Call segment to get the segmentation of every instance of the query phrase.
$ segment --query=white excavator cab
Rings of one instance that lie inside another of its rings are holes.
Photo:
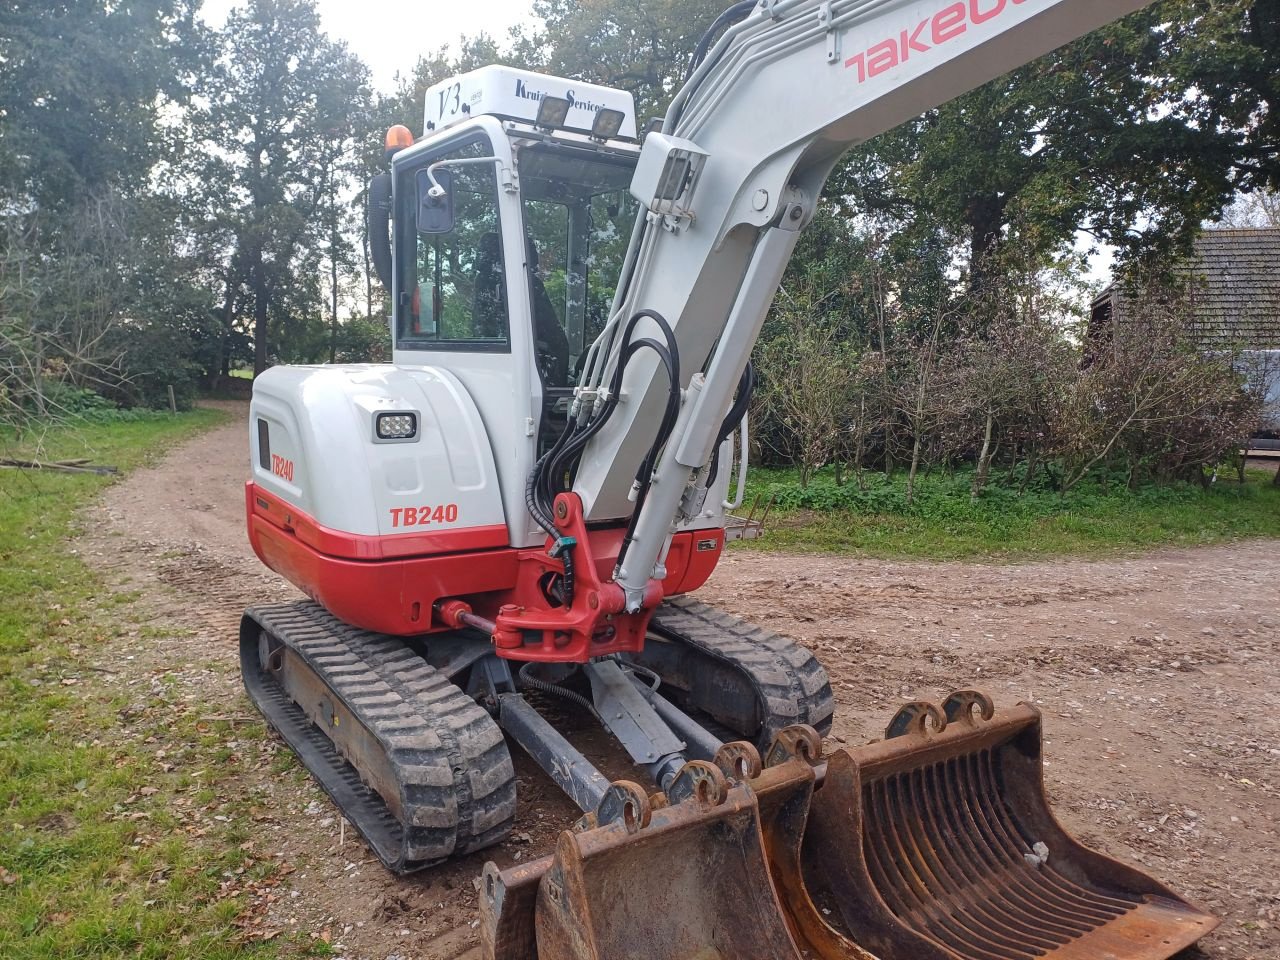
[[[494,66],[447,81],[426,91],[425,137],[409,146],[392,146],[391,196],[382,195],[392,234],[374,229],[374,244],[384,243],[385,282],[392,294],[394,362],[403,367],[441,367],[453,373],[471,395],[488,430],[500,475],[515,480],[503,493],[507,515],[523,517],[523,478],[564,430],[568,408],[590,348],[609,317],[639,206],[629,191],[638,156],[633,98],[625,92]],[[545,535],[537,527],[513,532],[513,543],[532,545]]]

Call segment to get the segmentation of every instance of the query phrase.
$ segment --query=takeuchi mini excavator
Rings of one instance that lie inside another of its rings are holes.
[[[708,30],[664,119],[640,131],[629,93],[492,65],[427,89],[422,138],[396,126],[387,133],[387,169],[369,185],[373,263],[392,300],[393,364],[273,367],[255,380],[249,433],[248,534],[259,557],[311,600],[247,610],[240,633],[244,682],[253,700],[390,870],[404,874],[497,844],[510,832],[518,804],[510,744],[524,750],[584,812],[546,858],[504,869],[488,863],[479,886],[485,955],[504,960],[776,960],[786,958],[1157,960],[1192,944],[1218,921],[1146,875],[1078,845],[1050,814],[1042,787],[1040,715],[1027,704],[999,710],[979,691],[903,706],[879,742],[822,756],[834,704],[824,667],[801,645],[694,599],[729,541],[759,532],[738,516],[748,456],[749,356],[788,262],[831,169],[847,149],[1144,5],[1144,0],[763,0],[734,4]],[[576,713],[606,729],[636,765],[636,781],[610,781],[549,721]]]

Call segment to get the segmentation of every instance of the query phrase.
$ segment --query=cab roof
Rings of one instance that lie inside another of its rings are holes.
[[[619,137],[634,139],[637,132],[634,100],[629,92],[585,82],[550,76],[499,65],[492,65],[450,78],[428,88],[425,95],[423,134],[429,135],[478,115],[486,114],[501,118],[529,122],[535,121],[540,103],[545,96],[562,97],[570,103],[563,129],[589,133],[600,109],[618,110],[624,115]]]

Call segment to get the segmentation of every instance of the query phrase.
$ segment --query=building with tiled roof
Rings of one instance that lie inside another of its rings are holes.
[[[1193,256],[1176,270],[1189,278],[1189,296],[1193,306],[1196,330],[1206,346],[1250,350],[1280,350],[1280,229],[1214,229],[1205,231],[1195,242]],[[1093,321],[1101,329],[1115,316],[1123,317],[1125,295],[1117,285],[1112,284],[1093,302]]]
[[[1213,229],[1205,231],[1195,242],[1193,255],[1174,269],[1187,278],[1195,333],[1206,349],[1239,352],[1237,363],[1242,372],[1257,380],[1266,397],[1263,429],[1274,436],[1280,427],[1280,318],[1280,229]],[[1107,287],[1093,302],[1089,335],[1095,336],[1116,320],[1124,322],[1126,293],[1117,283]]]

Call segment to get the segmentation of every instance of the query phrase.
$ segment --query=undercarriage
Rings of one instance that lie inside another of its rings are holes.
[[[610,782],[537,711],[525,693],[556,697],[598,718],[661,789],[668,786],[687,760],[710,760],[726,739],[747,739],[765,748],[782,729],[799,722],[827,732],[834,707],[826,673],[807,649],[692,599],[666,602],[654,618],[645,652],[633,659],[607,658],[587,665],[529,664],[514,671],[481,632],[465,630],[406,640],[350,627],[310,601],[247,610],[241,625],[241,663],[250,696],[391,871],[406,873],[495,844],[509,833],[515,811],[515,774],[503,733],[521,746],[586,814],[595,812]]]
[[[643,653],[576,664],[513,663],[496,657],[482,629],[405,639],[354,629],[309,601],[247,610],[241,628],[241,664],[250,696],[388,868],[401,875],[496,844],[511,832],[516,810],[515,773],[507,742],[518,744],[585,813],[548,857],[503,869],[487,864],[481,882],[481,932],[486,960],[803,960],[1030,960],[1035,957],[1163,960],[1210,931],[1218,921],[1149,877],[1080,845],[1057,824],[1043,795],[1040,714],[1027,704],[999,712],[981,692],[957,691],[944,704],[908,703],[892,718],[883,741],[823,756],[822,737],[830,728],[833,702],[825,671],[803,646],[689,598],[664,602],[653,618]],[[608,780],[537,708],[551,699],[591,717],[609,732],[654,785]]]

